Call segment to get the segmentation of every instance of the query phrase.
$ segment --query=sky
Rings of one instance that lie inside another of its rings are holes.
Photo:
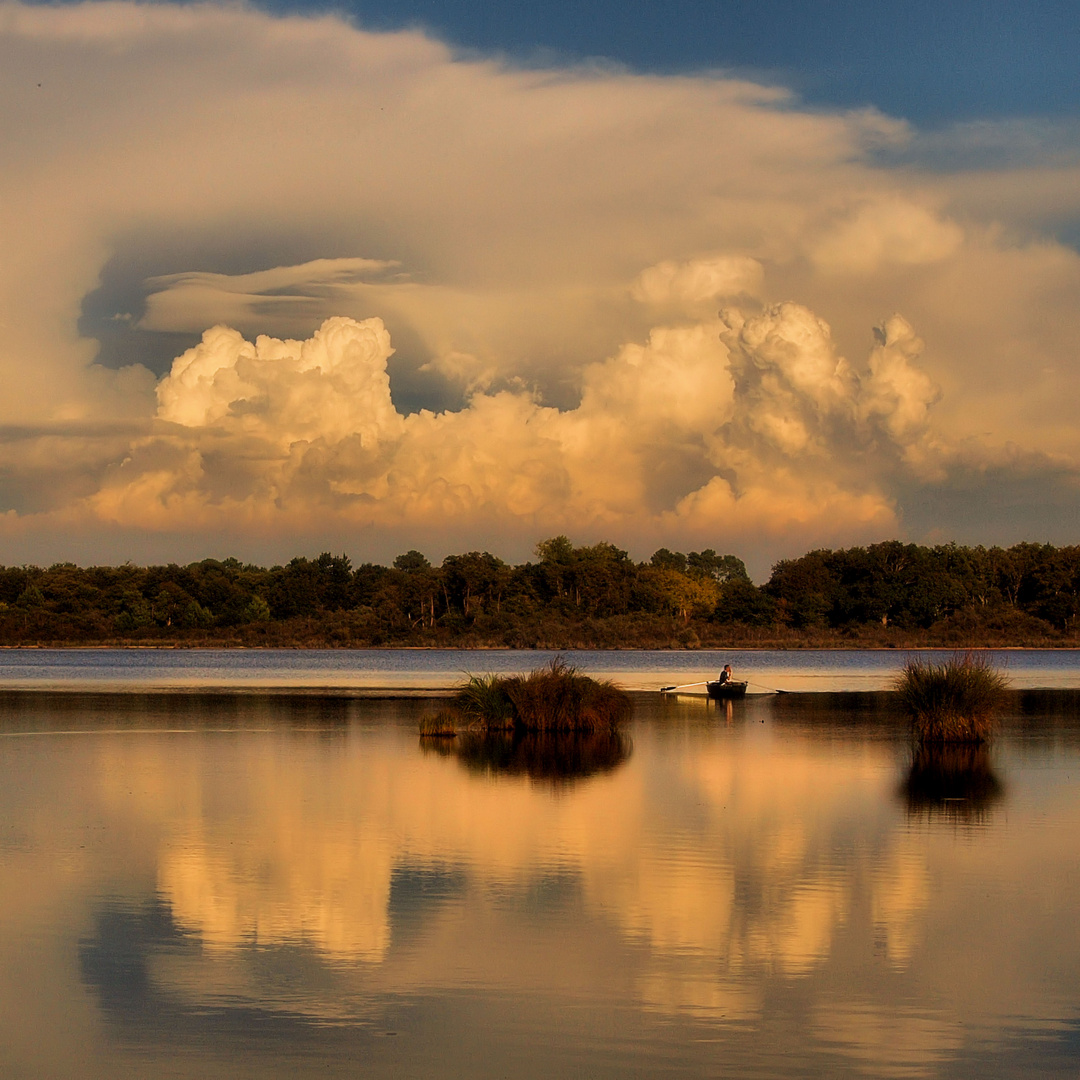
[[[546,536],[613,542],[641,559],[660,547],[737,553],[760,580],[779,557],[897,537],[923,543],[1073,542],[1080,499],[1080,433],[1075,422],[1080,334],[1080,22],[1067,4],[623,3],[362,2],[351,6],[89,3],[0,7],[0,563],[189,561],[208,556],[269,563],[326,549],[381,563],[414,546],[433,559],[476,548],[519,562]]]

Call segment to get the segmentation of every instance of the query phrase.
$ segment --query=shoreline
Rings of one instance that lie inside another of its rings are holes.
[[[39,641],[23,643],[0,643],[0,653],[56,651],[69,652],[138,651],[151,652],[236,651],[257,652],[371,652],[485,652],[582,653],[665,652],[685,654],[721,652],[885,652],[889,653],[930,651],[937,652],[993,651],[1002,652],[1046,651],[1055,652],[1080,651],[1079,639],[1062,642],[1050,641],[1020,644],[986,641],[978,643],[960,642],[875,642],[811,640],[800,642],[784,639],[767,639],[757,643],[702,643],[697,645],[649,644],[619,645],[555,645],[427,644],[423,645],[314,643],[300,644],[255,643],[233,640],[214,640],[145,642],[120,639],[101,642]]]
[[[16,699],[40,699],[55,697],[70,702],[80,699],[133,701],[141,696],[156,699],[179,698],[193,702],[201,698],[254,701],[263,698],[281,701],[292,699],[314,702],[324,700],[337,702],[442,701],[457,693],[457,686],[433,687],[354,687],[328,684],[324,686],[285,686],[212,684],[183,686],[160,684],[108,684],[100,686],[75,681],[70,685],[15,685],[0,683],[0,704]],[[856,689],[820,688],[751,693],[733,705],[737,709],[767,701],[781,700],[790,703],[809,700],[821,704],[834,697],[852,703],[892,702],[896,691],[883,687]],[[1008,687],[1005,693],[1015,704],[1026,697],[1052,697],[1080,701],[1080,686]],[[715,706],[716,702],[701,692],[664,693],[657,689],[634,687],[623,689],[635,701],[674,701],[692,699]],[[4,719],[0,716],[0,733]]]

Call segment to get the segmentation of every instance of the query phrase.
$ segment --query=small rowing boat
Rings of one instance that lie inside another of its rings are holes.
[[[724,682],[715,681],[706,683],[706,688],[710,698],[721,700],[741,698],[745,696],[748,684],[746,682],[730,681]]]

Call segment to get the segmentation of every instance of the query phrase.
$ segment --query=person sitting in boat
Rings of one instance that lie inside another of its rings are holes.
[[[730,664],[724,666],[723,670],[720,673],[717,681],[719,685],[723,686],[732,680],[732,670]]]

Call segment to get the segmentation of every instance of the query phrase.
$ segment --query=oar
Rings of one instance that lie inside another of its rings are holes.
[[[781,694],[789,692],[784,690],[765,686],[764,684],[748,681],[748,685],[755,686],[773,693]]]
[[[683,684],[676,686],[668,686],[660,688],[659,692],[663,693],[699,685],[708,685],[706,680],[701,681],[695,682],[688,684]]]

